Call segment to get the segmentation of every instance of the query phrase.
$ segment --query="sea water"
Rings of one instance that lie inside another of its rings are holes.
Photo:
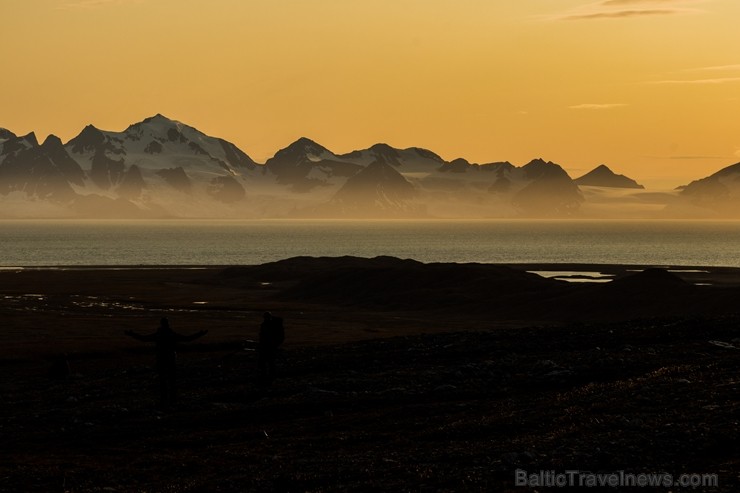
[[[417,221],[281,220],[230,221],[212,220],[115,221],[48,220],[0,220],[0,268],[22,266],[252,265],[298,256],[352,256],[371,257],[386,255],[428,262],[531,263],[576,263],[711,266],[740,266],[740,221],[652,221],[524,220],[439,220]]]

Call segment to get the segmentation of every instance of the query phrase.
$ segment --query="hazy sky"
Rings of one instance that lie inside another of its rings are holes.
[[[397,147],[419,146],[432,149],[448,160],[461,156],[475,162],[509,160],[518,166],[537,156],[562,164],[575,177],[601,163],[652,186],[676,186],[740,161],[740,0],[20,0],[1,0],[3,68],[0,78],[0,125],[19,134],[34,130],[41,139],[51,132],[68,141],[90,122],[101,129],[118,131],[157,112],[233,142],[260,162],[300,136],[308,136],[338,153],[385,142]]]

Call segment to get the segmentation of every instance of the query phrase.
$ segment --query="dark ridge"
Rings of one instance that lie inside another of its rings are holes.
[[[444,160],[440,156],[433,152],[427,149],[416,147],[412,147],[407,149],[416,152],[420,157],[437,161],[444,164]]]
[[[516,193],[512,200],[512,204],[525,216],[541,217],[556,216],[566,216],[574,214],[584,200],[579,188],[562,167],[552,162],[546,162],[541,159],[535,159],[522,168],[525,178],[533,181]]]
[[[686,287],[691,285],[676,275],[661,268],[650,268],[640,272],[615,280],[607,286],[610,289],[615,289],[635,291],[650,291],[654,290],[679,288]]]
[[[20,138],[24,140],[29,143],[34,147],[39,145],[37,138],[34,132],[31,132]]]
[[[233,166],[239,168],[253,169],[258,165],[254,160],[235,145],[222,139],[217,139],[220,143],[225,153],[227,161]]]
[[[0,128],[0,139],[8,139],[18,137],[14,133],[4,128]]]
[[[149,117],[145,118],[141,123],[149,123],[155,121],[162,121],[174,123],[174,121],[168,118],[160,113],[157,113],[156,115]]]
[[[586,174],[574,180],[578,185],[614,188],[644,189],[644,186],[640,185],[634,180],[624,175],[614,173],[610,168],[603,164],[597,167]]]
[[[92,125],[87,125],[80,134],[68,142],[66,146],[71,146],[73,153],[82,153],[86,151],[94,151],[105,143],[105,136],[102,132]]]
[[[106,156],[104,150],[98,150],[93,157],[90,173],[90,179],[103,190],[107,190],[116,185],[121,181],[125,170],[124,159],[114,160]]]
[[[333,197],[332,202],[341,207],[353,209],[375,209],[379,208],[388,210],[403,208],[403,204],[415,197],[416,191],[413,185],[401,175],[398,171],[388,164],[381,157],[355,175],[349,178],[342,188]]]
[[[472,165],[466,159],[462,158],[458,158],[443,165],[439,170],[443,172],[462,173],[466,172]]]
[[[49,135],[41,146],[42,151],[60,171],[68,182],[80,186],[84,186],[85,177],[84,172],[80,166],[69,154],[63,145],[61,139],[54,135]]]

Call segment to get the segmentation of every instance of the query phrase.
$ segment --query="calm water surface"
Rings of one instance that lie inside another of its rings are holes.
[[[615,263],[661,265],[740,266],[740,221],[533,221],[511,220],[471,221],[330,221],[308,220],[233,221],[191,220],[152,221],[7,221],[0,221],[0,267],[17,266],[148,265],[221,265],[256,264],[297,256],[333,256],[352,255],[366,257],[388,255],[428,262],[541,263]]]

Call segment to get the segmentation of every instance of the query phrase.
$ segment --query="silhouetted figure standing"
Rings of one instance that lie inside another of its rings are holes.
[[[269,386],[275,377],[276,371],[276,359],[278,347],[284,342],[284,334],[283,319],[279,317],[274,316],[269,312],[265,312],[260,328],[258,347],[258,377],[261,385],[265,386]]]
[[[146,342],[154,342],[156,354],[156,365],[159,381],[160,404],[165,407],[174,403],[176,399],[176,348],[178,342],[183,342],[192,341],[206,334],[208,331],[202,330],[189,336],[184,336],[177,333],[170,329],[168,318],[162,318],[158,329],[155,333],[147,335],[142,335],[130,330],[125,331],[125,334],[138,340]]]

